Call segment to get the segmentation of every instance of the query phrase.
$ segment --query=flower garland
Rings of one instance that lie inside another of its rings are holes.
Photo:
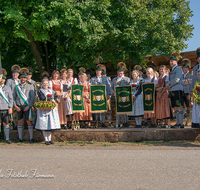
[[[198,81],[196,81],[196,82],[193,89],[193,96],[196,103],[196,104],[200,105],[200,96],[198,95],[198,91],[200,94],[200,85]]]
[[[57,103],[53,101],[43,101],[39,102],[35,102],[34,106],[36,107],[34,108],[40,108],[38,109],[42,108],[53,109],[57,106]]]

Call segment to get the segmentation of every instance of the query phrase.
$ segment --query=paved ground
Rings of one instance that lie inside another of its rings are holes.
[[[62,146],[16,145],[12,144],[12,146],[0,144],[0,153],[1,151],[0,161],[1,165],[0,170],[0,189],[40,189],[44,190],[59,189],[78,189],[82,190],[85,189],[92,190],[96,189],[123,190],[130,189],[145,190],[150,189],[154,190],[193,189],[200,190],[200,143],[184,145],[180,143],[166,146],[161,144],[150,146],[148,145],[130,146]],[[52,178],[42,178],[42,175],[53,175]],[[15,177],[22,170],[20,179]],[[21,176],[25,174],[24,178]],[[35,171],[35,177],[33,177]]]

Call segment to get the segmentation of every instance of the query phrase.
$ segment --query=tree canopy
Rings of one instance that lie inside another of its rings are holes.
[[[189,7],[189,3],[184,0],[79,0],[8,0],[4,1],[0,1],[0,48],[3,58],[2,62],[7,66],[13,64],[26,65],[37,67],[40,73],[44,70],[48,70],[55,69],[57,64],[59,69],[63,66],[72,67],[72,68],[82,66],[86,68],[92,68],[101,59],[103,63],[112,62],[115,64],[119,61],[131,60],[135,63],[140,63],[141,59],[148,55],[168,55],[175,52],[179,52],[186,48],[184,41],[187,41],[192,35],[193,26],[189,24],[190,19],[192,12]]]

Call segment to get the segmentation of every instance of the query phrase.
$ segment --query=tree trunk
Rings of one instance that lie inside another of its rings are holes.
[[[29,45],[30,44],[31,51],[33,54],[36,60],[40,75],[41,75],[42,71],[43,73],[43,67],[44,69],[43,65],[43,61],[42,59],[39,51],[34,40],[34,37],[33,37],[28,29],[25,29],[26,34],[28,38],[30,41]]]

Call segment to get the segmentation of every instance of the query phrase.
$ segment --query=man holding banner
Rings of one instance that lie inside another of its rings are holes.
[[[28,69],[24,68],[20,69],[20,81],[21,83],[15,87],[13,97],[14,103],[14,107],[17,112],[18,116],[18,124],[17,129],[18,127],[18,132],[19,138],[17,142],[16,140],[16,143],[21,142],[23,142],[22,133],[23,129],[22,125],[23,121],[23,115],[25,115],[28,126],[29,133],[30,137],[30,143],[34,143],[33,136],[33,130],[32,121],[31,121],[33,118],[32,107],[34,102],[35,96],[34,89],[33,85],[31,85],[26,82],[27,78]]]
[[[117,93],[116,95],[115,87],[122,86],[129,85],[130,81],[130,78],[125,76],[124,77],[124,72],[126,69],[126,64],[122,62],[119,62],[117,65],[117,74],[118,76],[113,79],[111,86],[113,93],[114,91],[114,97],[115,95],[116,100],[121,97],[116,97],[116,96],[120,95]],[[120,123],[120,115],[122,116],[123,127],[129,127],[128,121],[128,117],[127,113],[125,114],[124,114],[120,111],[119,110],[118,115],[116,110],[116,112],[116,128],[118,128]],[[130,93],[131,95],[132,91],[130,88]],[[130,114],[132,111],[131,109]],[[119,112],[120,112],[122,113],[119,114]],[[132,109],[132,104],[131,107]],[[128,94],[127,96],[129,96]]]
[[[91,84],[90,88],[95,88],[97,89],[93,90],[90,89],[91,97],[90,95],[91,101],[91,112],[95,114],[95,127],[98,127],[98,115],[101,114],[101,127],[108,127],[104,124],[105,118],[105,113],[107,110],[107,106],[105,102],[105,105],[103,101],[107,101],[104,99],[110,99],[111,93],[111,89],[108,80],[108,78],[104,76],[102,76],[102,66],[103,68],[106,66],[99,64],[96,68],[96,77],[92,77],[91,80]],[[94,100],[98,100],[94,102],[98,103],[103,102],[103,103],[97,105],[99,106],[95,106],[93,102],[93,98],[98,97],[100,97]],[[95,94],[93,97],[93,92],[95,91],[95,93],[101,92],[103,91],[103,93],[99,95]],[[95,87],[91,87],[95,85],[99,85]],[[105,85],[105,88],[102,86]]]
[[[4,133],[6,137],[6,142],[9,144],[11,144],[11,141],[9,139],[9,120],[9,116],[12,112],[13,102],[13,98],[11,90],[9,86],[5,86],[6,74],[7,74],[6,70],[2,68],[2,74],[3,72],[2,79],[0,79],[0,127],[3,122],[4,129]]]

